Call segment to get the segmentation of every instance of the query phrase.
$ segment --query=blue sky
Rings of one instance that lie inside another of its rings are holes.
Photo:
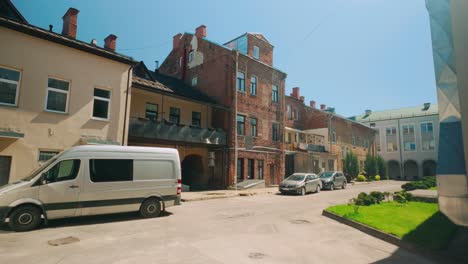
[[[337,113],[347,116],[362,113],[365,109],[380,110],[421,105],[425,102],[436,103],[436,97],[429,22],[424,0],[291,0],[287,1],[253,0],[224,1],[218,0],[179,0],[175,1],[151,0],[81,0],[77,1],[27,0],[12,0],[15,5],[30,23],[45,28],[52,24],[56,32],[61,32],[63,15],[70,6],[80,10],[78,21],[78,40],[89,41],[95,37],[101,46],[105,37],[111,33],[117,35],[117,50],[138,60],[143,60],[148,67],[154,67],[154,60],[162,62],[171,50],[172,36],[180,32],[193,32],[198,25],[207,25],[207,38],[218,43],[223,43],[246,32],[261,32],[274,44],[274,66],[287,73],[286,94],[290,94],[292,87],[299,86],[308,103],[309,99],[336,108]]]

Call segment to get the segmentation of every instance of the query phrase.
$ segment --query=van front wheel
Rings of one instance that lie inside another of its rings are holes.
[[[140,215],[145,218],[151,218],[159,216],[159,215],[161,211],[161,202],[158,200],[154,198],[149,198],[142,203],[140,209]]]
[[[23,232],[33,230],[39,227],[41,223],[41,210],[35,206],[29,205],[25,205],[14,209],[9,216],[9,225],[11,229],[17,232]]]

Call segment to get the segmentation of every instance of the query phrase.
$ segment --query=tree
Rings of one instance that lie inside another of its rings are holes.
[[[387,165],[385,161],[382,157],[383,156],[377,155],[376,158],[377,167],[378,175],[382,176],[381,177],[381,179],[388,179],[387,174]]]
[[[374,177],[376,176],[378,172],[377,163],[376,157],[369,154],[367,154],[366,159],[364,165],[367,176],[369,179]]]
[[[359,173],[359,164],[357,156],[354,153],[350,152],[348,152],[344,160],[344,171],[348,177],[348,181],[357,177]]]

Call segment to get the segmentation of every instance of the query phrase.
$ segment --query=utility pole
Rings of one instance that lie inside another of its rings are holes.
[[[237,98],[237,82],[238,62],[238,52],[239,51],[235,50],[235,71],[234,75],[235,79],[234,86],[234,99],[235,109],[234,113],[235,129],[234,136],[235,134],[234,143],[235,141],[234,152],[234,183],[236,192],[238,190],[237,183],[237,176],[238,170],[237,172],[238,158],[238,141],[237,128],[238,130],[237,123],[237,103],[238,105]]]

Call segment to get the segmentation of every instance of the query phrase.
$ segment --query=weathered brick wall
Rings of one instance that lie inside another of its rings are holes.
[[[248,52],[249,56],[253,58],[253,47],[255,46],[259,47],[260,54],[259,59],[260,61],[265,63],[268,65],[272,66],[273,64],[273,46],[267,42],[254,35],[250,34],[248,34]]]

